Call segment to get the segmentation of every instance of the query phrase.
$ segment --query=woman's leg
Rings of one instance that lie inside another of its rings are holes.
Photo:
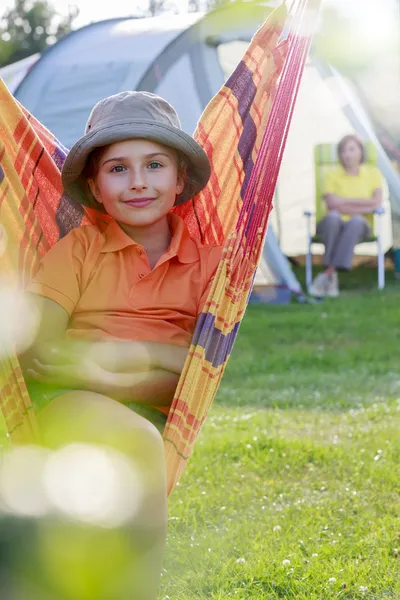
[[[54,557],[60,554],[60,560],[64,562],[72,588],[75,576],[82,588],[82,578],[88,577],[86,584],[97,591],[87,596],[88,600],[124,600],[128,598],[144,600],[155,600],[159,583],[167,528],[167,504],[164,448],[161,436],[152,424],[121,404],[107,397],[91,392],[71,391],[53,399],[38,415],[43,446],[55,450],[70,444],[88,444],[114,456],[115,451],[127,461],[127,465],[137,473],[142,483],[137,493],[141,495],[139,506],[129,522],[123,525],[109,528],[70,523],[59,529],[58,543],[53,546]],[[132,493],[131,484],[126,482],[127,498]],[[76,599],[71,589],[71,596],[59,594],[61,598]],[[68,551],[63,548],[63,535],[66,539]],[[110,566],[115,561],[115,574]],[[81,460],[85,460],[84,446]],[[120,565],[115,557],[120,555]],[[135,501],[135,489],[131,499]]]
[[[336,268],[333,263],[333,257],[342,231],[343,223],[340,215],[337,211],[332,211],[325,216],[317,225],[317,234],[321,237],[325,247],[325,251],[324,260],[325,270],[317,275],[312,284],[310,291],[311,294],[318,297],[329,296],[336,296],[339,294]]]
[[[357,215],[351,218],[350,220],[343,223],[343,227],[336,247],[332,258],[332,262],[335,268],[349,271],[352,266],[352,258],[353,260],[355,246],[363,239],[371,234],[371,228],[368,222],[364,217]]]
[[[343,222],[339,213],[335,211],[330,211],[317,225],[317,233],[322,239],[325,249],[324,262],[325,268],[332,272],[333,272],[334,268],[333,258],[340,238],[343,226]]]

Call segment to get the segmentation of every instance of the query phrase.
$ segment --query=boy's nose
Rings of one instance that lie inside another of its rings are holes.
[[[133,171],[132,169],[130,180],[130,185],[131,189],[143,189],[147,188],[147,182],[145,173],[141,170]]]

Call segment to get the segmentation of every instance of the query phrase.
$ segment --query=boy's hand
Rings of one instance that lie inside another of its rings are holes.
[[[41,364],[46,365],[78,365],[83,362],[88,355],[89,347],[87,343],[66,341],[68,340],[63,340],[56,343],[53,342],[43,343],[36,349],[36,356]]]
[[[36,381],[43,383],[57,386],[61,388],[67,388],[87,390],[93,390],[98,388],[103,385],[107,385],[112,377],[112,374],[106,371],[90,358],[83,358],[80,362],[65,364],[46,364],[34,358],[32,367],[27,370],[28,377]]]
[[[172,400],[178,381],[178,375],[172,372],[163,370],[156,370],[139,373],[111,373],[105,370],[89,357],[78,364],[64,364],[52,365],[44,364],[37,359],[33,360],[33,366],[27,372],[29,378],[42,383],[52,385],[62,389],[71,389],[96,392],[110,397],[121,402],[128,402],[133,401],[154,406],[167,406]]]

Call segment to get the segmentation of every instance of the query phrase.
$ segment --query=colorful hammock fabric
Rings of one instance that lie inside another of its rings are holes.
[[[200,120],[195,135],[211,160],[212,176],[207,187],[195,200],[197,217],[190,202],[174,210],[185,220],[192,236],[200,236],[199,221],[204,241],[224,245],[224,253],[206,305],[198,321],[187,360],[179,382],[164,433],[169,492],[173,488],[183,470],[219,385],[245,310],[263,245],[277,177],[295,101],[311,38],[309,30],[303,30],[310,17],[309,6],[318,4],[318,0],[298,0],[284,40],[282,34],[287,16],[284,6],[274,11],[255,36],[237,69],[207,107]],[[93,221],[96,215],[72,203],[62,190],[60,170],[67,151],[39,122],[14,100],[3,84],[0,88],[0,236],[6,249],[0,256],[0,274],[7,274],[9,286],[23,287],[35,271],[41,256],[59,239],[73,228]],[[17,358],[0,354],[0,407],[11,442],[28,442],[38,439],[35,418]]]

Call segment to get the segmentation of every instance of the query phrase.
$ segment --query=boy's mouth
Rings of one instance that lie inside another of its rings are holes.
[[[143,198],[130,199],[132,200],[125,201],[126,204],[133,207],[138,208],[145,207],[152,203],[155,199],[156,198],[145,197],[141,197]]]

